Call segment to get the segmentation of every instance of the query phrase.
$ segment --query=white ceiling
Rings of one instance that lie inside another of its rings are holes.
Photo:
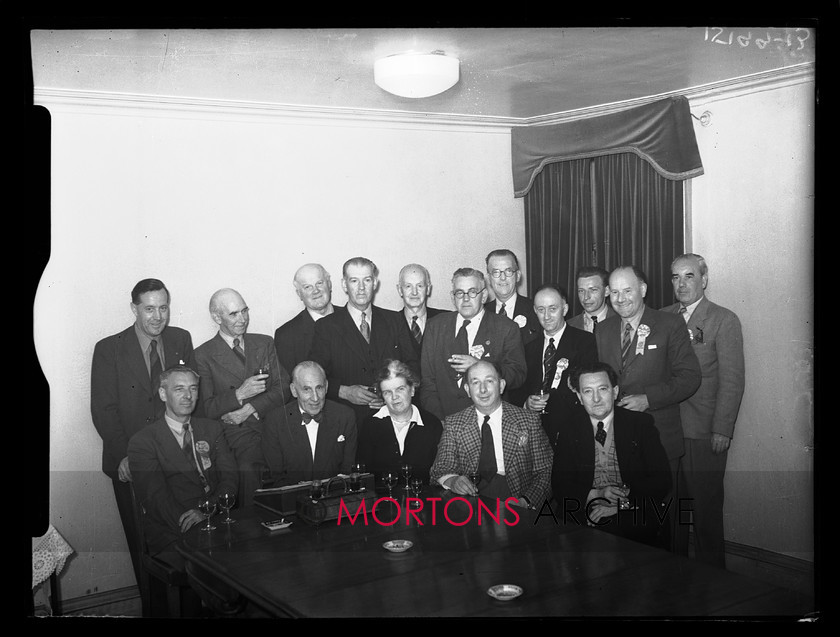
[[[489,119],[521,121],[697,88],[784,69],[814,66],[816,30],[793,26],[774,28],[648,27],[437,29],[153,29],[36,30],[31,33],[34,88],[98,91],[192,99],[220,100],[341,110],[345,109],[453,115]],[[373,84],[373,65],[376,58],[406,50],[443,51],[461,59],[461,82],[441,95],[419,100],[392,96]]]

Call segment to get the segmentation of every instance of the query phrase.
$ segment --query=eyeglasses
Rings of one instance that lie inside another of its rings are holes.
[[[506,279],[511,277],[518,271],[511,268],[507,268],[503,270],[495,269],[490,272],[491,276],[496,279],[502,278],[502,274]]]
[[[474,298],[480,294],[484,289],[479,290],[474,288],[472,288],[467,291],[461,290],[457,290],[453,291],[453,296],[457,299],[463,299],[466,295],[470,298]]]

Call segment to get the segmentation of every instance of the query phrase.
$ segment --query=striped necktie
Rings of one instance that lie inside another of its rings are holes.
[[[206,493],[210,491],[206,476],[200,462],[196,460],[193,439],[189,422],[183,424],[183,437],[182,451],[189,461],[192,466],[195,467],[198,472],[202,485]]]
[[[549,340],[548,345],[545,350],[543,359],[544,375],[542,389],[547,392],[550,388],[553,380],[553,370],[555,366],[554,361],[554,357],[556,353],[556,349],[554,345],[554,339],[552,336]]]
[[[412,317],[411,328],[411,332],[414,338],[418,345],[422,344],[422,333],[420,329],[416,315]]]
[[[149,356],[150,366],[150,377],[153,393],[157,393],[157,387],[159,382],[159,378],[162,371],[162,364],[157,349],[157,341],[153,338],[150,342]]]
[[[631,324],[627,323],[624,330],[622,342],[622,367],[626,364],[629,354],[631,348],[631,344],[633,339],[633,328]]]
[[[244,351],[240,344],[240,339],[236,338],[233,341],[234,345],[233,350],[243,365],[245,367],[246,361]]]
[[[359,328],[362,335],[365,338],[366,342],[370,343],[370,327],[366,320],[366,313],[362,311],[361,316],[361,320]]]

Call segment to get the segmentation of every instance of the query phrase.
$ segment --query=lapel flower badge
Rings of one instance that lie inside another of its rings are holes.
[[[694,330],[688,328],[690,339],[692,343],[703,344],[704,340],[702,326],[700,325],[696,325]]]
[[[554,384],[559,383],[562,378],[563,371],[569,367],[569,360],[566,358],[562,358],[558,360],[554,380]]]
[[[198,453],[203,454],[208,454],[210,450],[209,442],[202,440],[196,442],[196,449]]]
[[[650,335],[650,327],[645,324],[640,324],[637,330],[637,344],[635,353],[638,355],[644,355],[645,345],[646,338]]]
[[[515,316],[514,321],[520,328],[525,327],[527,323],[527,318],[523,315],[519,315]]]
[[[479,344],[480,345],[475,345],[470,348],[469,352],[470,356],[479,359],[483,357],[485,352],[484,346]]]
[[[338,436],[337,441],[338,443],[345,442],[345,436],[342,434]]]
[[[519,437],[518,445],[521,447],[526,445],[528,440],[528,436],[526,433],[522,433]]]

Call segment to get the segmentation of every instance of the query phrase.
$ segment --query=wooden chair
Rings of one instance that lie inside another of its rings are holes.
[[[138,584],[140,589],[143,617],[153,617],[152,600],[153,586],[165,586],[168,617],[181,617],[183,596],[192,593],[186,573],[175,568],[166,562],[149,554],[144,531],[143,519],[145,512],[143,505],[137,499],[133,483],[131,485],[132,501],[141,554],[141,580]]]

